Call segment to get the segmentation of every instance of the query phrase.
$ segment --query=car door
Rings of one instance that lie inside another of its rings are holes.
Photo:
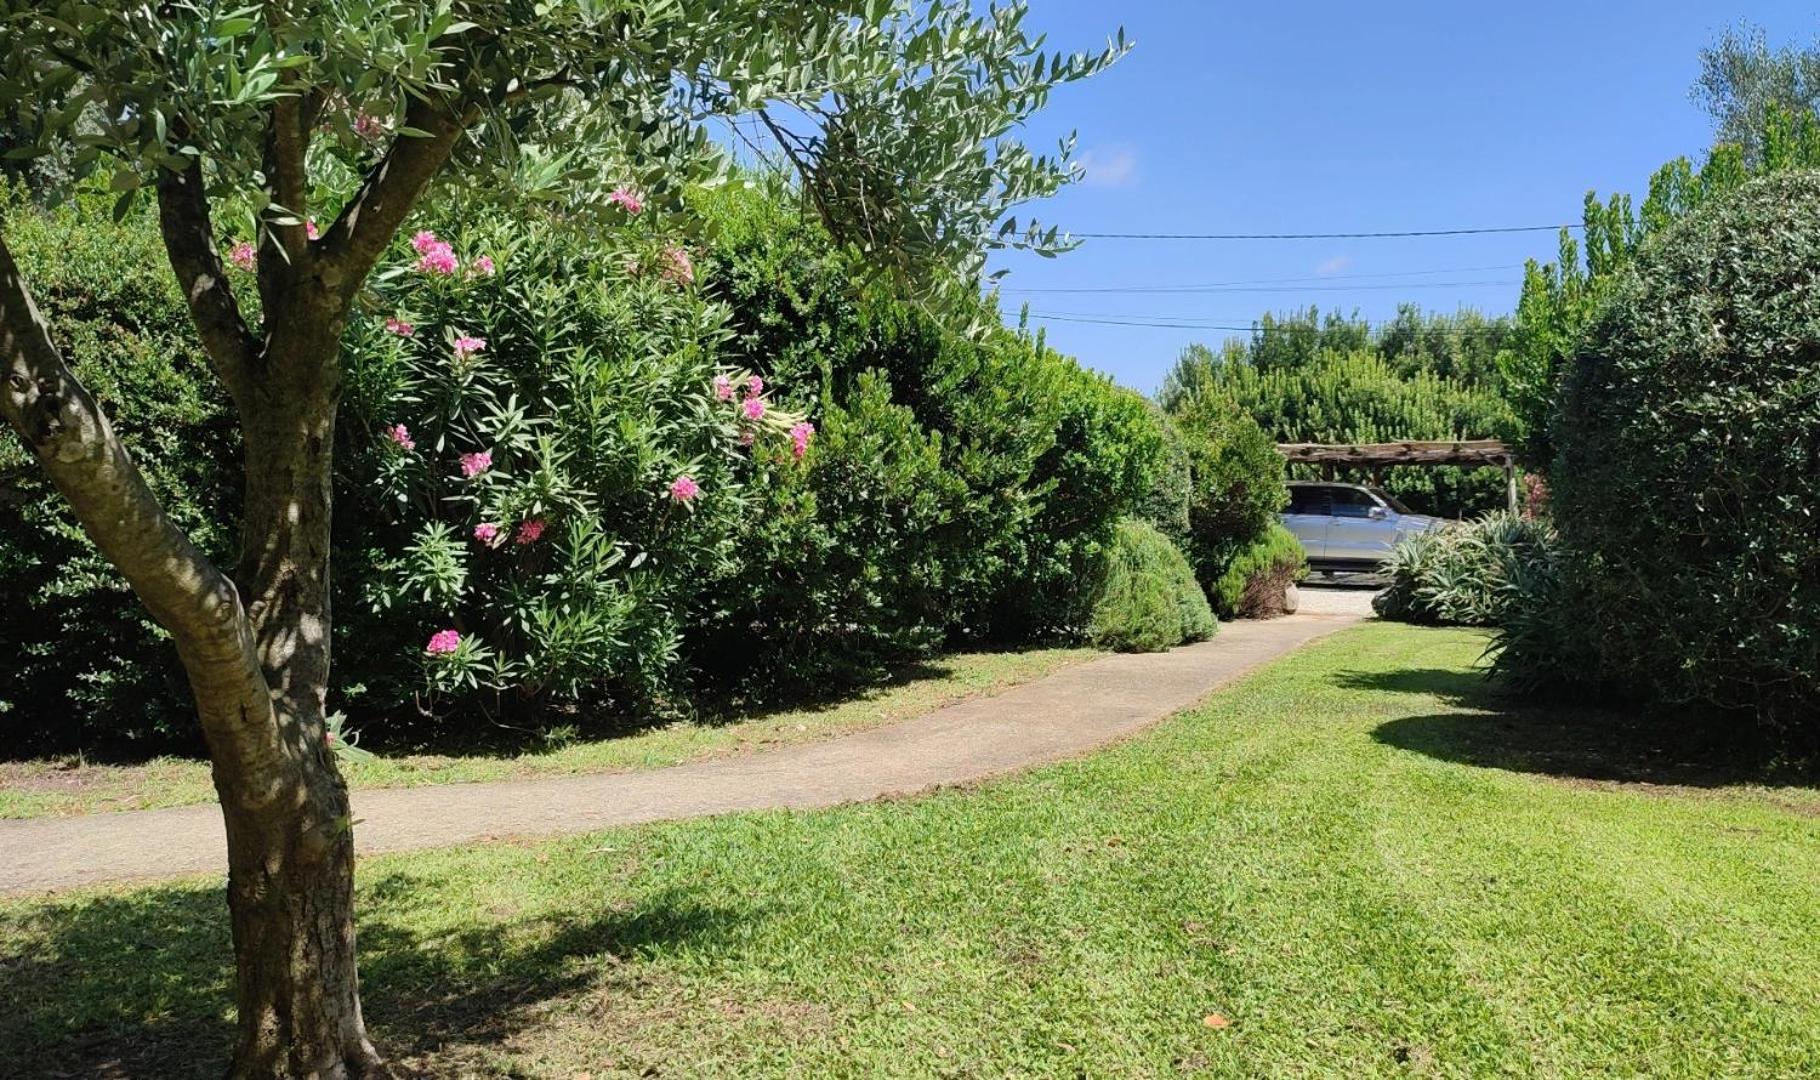
[[[1290,487],[1291,503],[1281,515],[1285,527],[1301,541],[1307,557],[1312,560],[1325,558],[1329,523],[1328,494],[1324,488],[1305,486]]]
[[[1390,510],[1367,491],[1354,487],[1335,487],[1332,491],[1332,516],[1329,522],[1326,539],[1326,558],[1354,561],[1382,561],[1388,559],[1394,543],[1396,528]]]

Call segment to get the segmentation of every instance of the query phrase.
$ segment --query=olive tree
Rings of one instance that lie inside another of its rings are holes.
[[[359,1012],[352,905],[353,818],[329,742],[331,452],[341,378],[340,337],[367,279],[433,186],[460,183],[484,194],[496,169],[531,171],[568,212],[613,212],[606,194],[628,184],[661,206],[723,166],[715,130],[746,133],[796,171],[803,191],[832,225],[892,274],[969,289],[990,246],[1060,247],[1057,235],[1007,218],[1011,206],[1049,193],[1072,177],[1066,142],[1054,156],[1034,155],[1011,136],[1055,86],[1089,76],[1119,55],[1123,39],[1094,54],[1055,55],[1021,28],[1021,2],[977,12],[966,0],[338,0],[254,3],[0,2],[0,98],[14,161],[54,154],[69,176],[156,201],[165,247],[202,344],[236,411],[244,439],[244,507],[237,564],[216,567],[164,513],[104,414],[70,371],[0,235],[0,410],[63,494],[86,532],[170,635],[190,679],[226,825],[238,1021],[232,1076],[360,1076],[382,1067]],[[222,256],[228,220],[256,246],[256,295],[237,296]]]

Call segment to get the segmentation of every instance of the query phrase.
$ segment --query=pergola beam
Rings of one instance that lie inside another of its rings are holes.
[[[1441,441],[1408,441],[1366,444],[1334,444],[1300,443],[1279,444],[1277,448],[1290,463],[1320,466],[1324,478],[1331,479],[1337,466],[1370,470],[1375,484],[1380,483],[1383,468],[1398,466],[1454,466],[1503,468],[1506,475],[1507,500],[1512,511],[1516,511],[1518,499],[1513,452],[1498,439]]]

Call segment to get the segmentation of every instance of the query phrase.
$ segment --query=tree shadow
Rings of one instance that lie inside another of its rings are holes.
[[[1451,762],[1571,780],[1713,788],[1747,784],[1820,787],[1813,764],[1787,759],[1748,717],[1695,708],[1669,706],[1625,707],[1607,703],[1539,702],[1513,697],[1481,674],[1448,669],[1407,669],[1381,672],[1343,672],[1334,681],[1347,689],[1416,694],[1438,699],[1458,711],[1397,718],[1380,725],[1371,733],[1376,742]]]
[[[0,1014],[0,1077],[214,1077],[222,1074],[232,1047],[232,960],[224,898],[217,889],[159,886],[54,903],[0,923],[0,985],[7,988],[8,1005]],[[559,912],[522,917],[466,915],[452,933],[425,933],[413,897],[447,888],[445,883],[393,871],[364,884],[357,904],[363,1008],[383,1053],[395,1061],[453,1044],[484,1046],[510,1039],[547,1001],[584,990],[607,968],[661,946],[724,944],[753,913],[707,906],[671,889],[595,913]],[[396,1076],[429,1075],[396,1065]]]

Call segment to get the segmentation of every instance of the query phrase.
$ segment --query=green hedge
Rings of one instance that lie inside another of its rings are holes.
[[[665,276],[671,237],[648,215],[605,230],[528,212],[506,220],[446,205],[422,223],[451,244],[467,269],[490,256],[493,273],[423,274],[402,237],[346,334],[344,399],[337,448],[336,678],[331,703],[370,735],[477,730],[504,717],[515,727],[620,723],[687,710],[706,695],[744,700],[822,692],[956,643],[1079,639],[1089,634],[1095,581],[1123,517],[1170,484],[1170,426],[1147,402],[1012,329],[971,336],[855,274],[853,264],[777,193],[759,189],[704,196],[693,282]],[[105,202],[82,200],[57,213],[14,207],[7,233],[54,326],[173,513],[217,558],[231,562],[239,480],[234,425],[200,355],[149,216],[112,224]],[[33,466],[9,443],[0,456],[0,493],[25,509],[0,519],[0,593],[25,597],[32,615],[0,625],[0,724],[17,750],[73,749],[150,737],[194,743],[187,692],[170,651],[113,572],[91,552]],[[768,418],[791,413],[818,428],[799,457],[785,433],[740,420],[745,389],[723,401],[713,380],[761,377]],[[430,652],[431,634],[457,631],[456,652]],[[676,500],[667,485],[687,474],[700,495]],[[465,477],[461,455],[486,452],[492,464]],[[452,343],[464,335],[487,343],[458,357]],[[232,282],[251,304],[249,276],[236,271]],[[387,318],[414,324],[409,337],[387,328]]]
[[[1101,587],[1092,611],[1091,639],[1101,647],[1130,652],[1158,652],[1188,642],[1204,640],[1214,634],[1217,625],[1206,598],[1182,552],[1154,526],[1136,519],[1120,522],[1104,569]]]
[[[207,367],[149,212],[113,222],[108,195],[87,195],[47,212],[9,194],[2,204],[7,242],[71,366],[109,416],[135,462],[170,514],[210,556],[231,561],[240,493],[237,482],[238,440],[225,396]],[[193,728],[186,681],[166,636],[71,519],[60,497],[18,439],[0,436],[0,591],[7,609],[0,621],[0,744],[8,752],[34,752],[183,734]]]

